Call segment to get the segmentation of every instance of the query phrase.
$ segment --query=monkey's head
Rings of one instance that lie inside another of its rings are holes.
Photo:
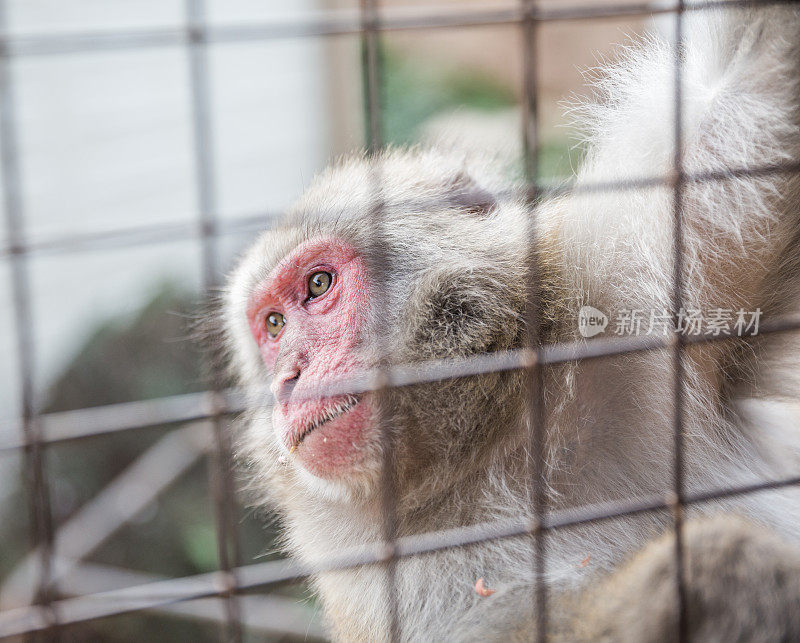
[[[518,272],[524,263],[526,224],[524,201],[501,179],[486,174],[480,165],[438,153],[393,151],[371,161],[364,157],[346,159],[322,174],[287,215],[281,226],[264,234],[243,256],[229,283],[224,310],[225,337],[239,383],[253,393],[244,442],[254,476],[266,477],[270,485],[363,498],[375,493],[385,456],[385,431],[389,431],[393,445],[391,461],[398,488],[419,498],[435,489],[439,467],[459,467],[468,476],[470,463],[489,458],[499,430],[510,430],[520,410],[521,386],[518,374],[489,374],[373,392],[327,394],[321,391],[338,381],[351,380],[381,364],[403,364],[510,349],[522,345],[526,275]],[[273,407],[255,402],[268,386],[274,397]]]

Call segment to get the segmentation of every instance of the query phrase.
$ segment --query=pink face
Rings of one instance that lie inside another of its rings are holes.
[[[321,398],[316,391],[325,384],[354,374],[363,367],[358,362],[356,348],[367,310],[367,286],[364,262],[352,247],[336,239],[316,239],[302,244],[284,258],[256,288],[248,301],[248,320],[264,361],[273,378],[272,388],[276,399],[273,418],[279,441],[313,474],[326,478],[337,478],[362,463],[367,430],[373,415],[369,395],[343,395]]]

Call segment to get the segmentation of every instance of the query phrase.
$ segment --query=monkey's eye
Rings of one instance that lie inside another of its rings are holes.
[[[310,275],[308,282],[308,290],[310,298],[319,297],[328,291],[332,283],[332,274],[324,271],[320,271]]]
[[[285,323],[285,317],[281,314],[276,312],[272,312],[267,315],[265,323],[268,332],[271,337],[276,337],[280,332]]]

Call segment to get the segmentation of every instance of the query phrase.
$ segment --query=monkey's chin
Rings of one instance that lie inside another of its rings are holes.
[[[373,425],[374,405],[369,394],[365,394],[356,399],[355,403],[347,404],[344,411],[321,423],[315,423],[314,428],[306,428],[299,431],[291,419],[286,423],[291,427],[288,434],[298,436],[289,451],[288,458],[297,466],[301,467],[316,477],[331,481],[340,481],[355,474],[363,473],[371,459],[369,446]]]

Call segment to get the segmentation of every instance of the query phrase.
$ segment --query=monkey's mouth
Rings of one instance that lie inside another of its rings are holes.
[[[290,452],[293,452],[302,444],[306,437],[319,428],[339,418],[347,413],[357,406],[360,401],[360,396],[354,395],[345,395],[333,404],[316,412],[312,418],[304,423],[299,431],[293,431],[289,437],[289,446]]]

